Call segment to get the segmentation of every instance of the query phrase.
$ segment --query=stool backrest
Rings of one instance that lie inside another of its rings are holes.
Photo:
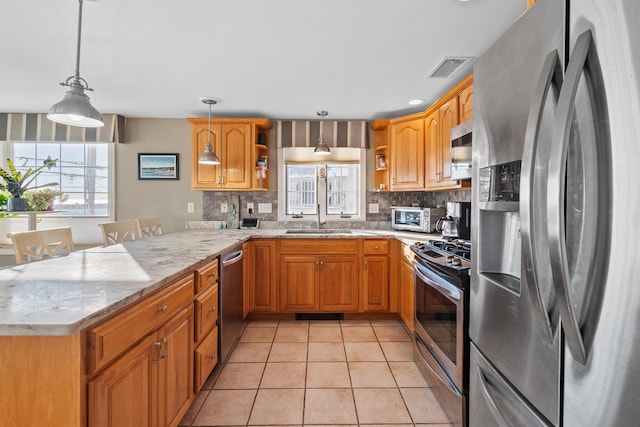
[[[139,228],[140,236],[143,238],[151,236],[164,234],[163,233],[161,217],[149,217],[145,218],[140,218],[136,219]]]
[[[138,226],[136,220],[123,220],[113,222],[98,224],[102,231],[104,243],[107,246],[119,243],[126,241],[135,240],[139,238]]]
[[[63,227],[54,229],[27,231],[28,232],[10,233],[7,236],[12,240],[15,252],[15,256],[17,264],[22,264],[34,261],[61,256],[65,256],[74,250],[72,234],[70,227]]]

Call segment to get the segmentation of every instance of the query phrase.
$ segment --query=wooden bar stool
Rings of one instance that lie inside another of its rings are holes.
[[[160,217],[148,217],[146,218],[140,218],[136,219],[139,229],[139,235],[143,238],[163,234],[162,222]]]
[[[106,223],[98,224],[102,231],[104,243],[105,247],[111,245],[140,238],[140,235],[138,231],[138,223],[134,220],[123,220],[121,221],[117,221]]]
[[[12,240],[15,252],[15,256],[17,264],[22,264],[39,260],[67,255],[74,250],[71,227],[62,227],[53,229],[28,231],[15,233],[8,233],[8,237]]]

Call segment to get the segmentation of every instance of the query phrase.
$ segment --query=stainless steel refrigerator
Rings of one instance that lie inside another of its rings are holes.
[[[638,426],[640,415],[640,266],[635,248],[640,236],[640,42],[640,1],[634,0],[538,0],[477,62],[474,68],[472,230],[472,262],[469,329],[471,342],[470,359],[469,426],[475,427],[502,426]]]

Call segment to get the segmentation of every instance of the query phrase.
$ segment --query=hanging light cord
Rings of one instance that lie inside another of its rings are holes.
[[[80,76],[80,62],[81,40],[82,23],[83,7],[83,0],[79,0],[79,6],[78,25],[77,38],[76,61],[75,75],[67,78],[65,82],[60,82],[60,86],[81,88],[88,91],[93,91],[93,89],[89,87],[87,81]]]

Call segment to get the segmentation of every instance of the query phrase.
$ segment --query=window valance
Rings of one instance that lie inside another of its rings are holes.
[[[22,141],[37,142],[88,142],[113,142],[124,143],[126,120],[124,116],[113,114],[104,114],[103,118],[105,125],[99,128],[84,128],[65,125],[48,120],[46,114],[36,113],[0,113],[0,141],[18,142]]]

